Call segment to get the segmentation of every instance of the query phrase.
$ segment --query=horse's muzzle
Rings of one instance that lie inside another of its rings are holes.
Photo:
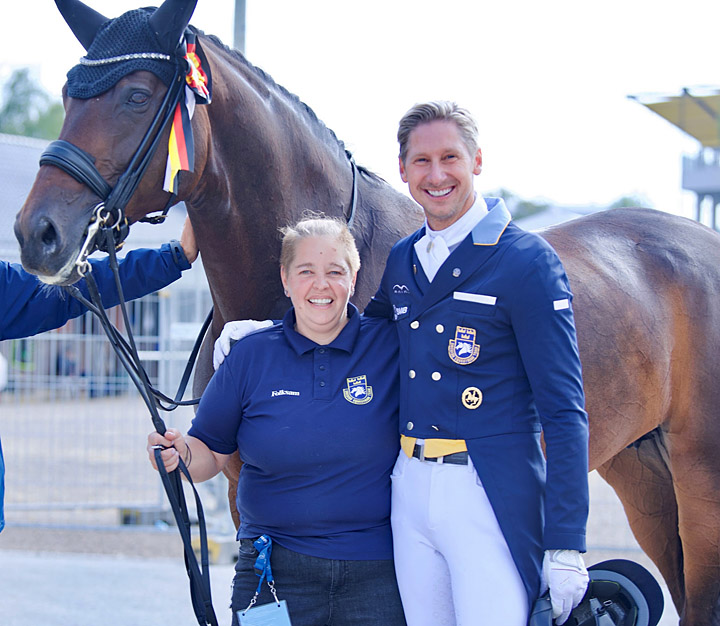
[[[45,216],[39,216],[29,228],[23,222],[21,213],[17,218],[14,227],[14,231],[20,246],[21,254],[21,261],[26,271],[36,275],[44,282],[51,284],[65,285],[75,283],[81,276],[75,268],[74,263],[77,253],[73,251],[73,247],[65,245],[66,238],[53,220]]]

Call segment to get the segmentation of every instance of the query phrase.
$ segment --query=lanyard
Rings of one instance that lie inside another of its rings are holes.
[[[254,566],[255,573],[260,578],[256,591],[245,612],[255,605],[261,590],[263,582],[266,581],[274,598],[276,603],[280,605],[274,583],[275,583],[270,563],[270,558],[272,551],[272,540],[268,535],[264,534],[257,538],[253,544],[258,553]]]

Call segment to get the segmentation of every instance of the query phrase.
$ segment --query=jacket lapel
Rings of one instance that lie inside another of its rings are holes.
[[[458,289],[480,269],[497,250],[497,244],[511,220],[511,216],[502,199],[496,198],[487,198],[489,213],[475,226],[471,232],[450,255],[439,269],[432,283],[428,283],[422,268],[418,266],[416,277],[422,274],[422,280],[416,280],[419,286],[427,286],[421,290],[422,296],[413,316],[417,316]],[[413,263],[419,264],[413,253]]]

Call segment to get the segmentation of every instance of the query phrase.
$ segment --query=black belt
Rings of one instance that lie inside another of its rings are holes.
[[[423,446],[415,443],[412,456],[419,459],[430,462],[435,462],[445,464],[468,465],[469,455],[467,451],[462,451],[439,457],[433,458],[424,457],[422,452],[423,450]]]

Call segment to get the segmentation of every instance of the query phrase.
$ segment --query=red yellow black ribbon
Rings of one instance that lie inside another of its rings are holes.
[[[186,53],[185,58],[189,67],[186,77],[185,97],[177,104],[172,122],[168,148],[168,157],[163,189],[172,193],[177,193],[178,179],[178,174],[181,170],[194,171],[194,147],[191,121],[196,103],[203,104],[209,104],[211,100],[211,80],[208,67],[200,48],[196,45],[195,34],[188,31],[186,38]]]

